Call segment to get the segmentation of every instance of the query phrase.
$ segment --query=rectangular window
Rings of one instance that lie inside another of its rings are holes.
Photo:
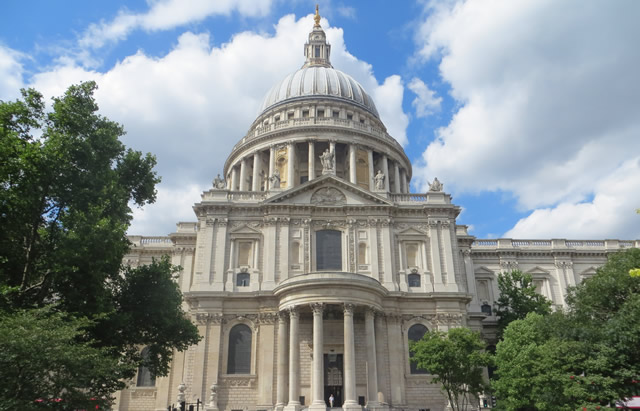
[[[287,119],[293,119],[294,117],[294,112],[288,112],[287,115]]]
[[[304,118],[308,118],[309,116],[309,110],[304,110],[302,113],[302,117]]]
[[[251,266],[252,254],[252,242],[243,241],[238,243],[238,266]]]
[[[317,110],[317,117],[324,117],[324,112],[325,114],[324,110]]]
[[[339,116],[339,112],[340,111],[334,110],[332,114],[333,119],[334,118],[338,118]]]
[[[274,117],[274,122],[276,122],[280,121],[280,116],[278,115]]]
[[[342,270],[342,258],[341,239],[342,235],[341,231],[333,230],[321,230],[316,233],[316,266],[317,270]]]
[[[348,120],[352,120],[353,119],[353,115],[351,114],[347,114],[347,118]]]
[[[320,48],[321,47],[317,46],[315,48],[315,57],[318,58],[320,57]]]

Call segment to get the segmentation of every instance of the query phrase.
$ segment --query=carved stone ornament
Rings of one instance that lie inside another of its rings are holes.
[[[339,190],[335,188],[331,187],[326,187],[320,189],[313,193],[311,197],[311,203],[317,205],[341,205],[346,203],[346,196]]]
[[[434,192],[442,192],[443,190],[443,184],[437,178],[434,178],[433,182],[429,184],[429,191]]]
[[[220,175],[219,173],[215,179],[214,177],[213,184],[213,188],[217,190],[222,190],[226,188],[226,184],[224,179],[220,177]]]
[[[218,387],[216,383],[214,383],[210,386],[209,407],[213,408],[217,408],[217,400],[218,396],[217,391]]]

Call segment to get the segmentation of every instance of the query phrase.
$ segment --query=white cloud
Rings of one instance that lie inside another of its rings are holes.
[[[513,193],[522,209],[571,205],[575,211],[586,207],[577,205],[589,198],[604,195],[602,181],[607,181],[623,163],[640,152],[640,99],[640,86],[636,69],[640,64],[640,50],[636,43],[640,30],[635,18],[640,11],[640,3],[629,1],[612,8],[600,3],[564,2],[529,0],[514,2],[489,0],[482,2],[452,2],[430,3],[430,14],[416,36],[421,58],[439,60],[440,76],[451,86],[451,94],[460,106],[450,123],[438,131],[436,140],[428,146],[423,155],[423,164],[416,167],[414,175],[425,189],[427,180],[437,176],[456,192],[477,192],[485,190],[501,190]],[[585,235],[591,232],[584,219],[582,225]],[[558,232],[547,226],[549,235]],[[579,229],[570,232],[578,236]]]
[[[0,45],[0,97],[6,101],[15,99],[19,97],[19,92],[20,88],[24,87],[23,82],[23,67],[20,60],[26,57],[21,53],[8,47]]]
[[[271,8],[272,0],[156,0],[151,2],[151,7],[146,13],[133,13],[125,9],[119,11],[118,15],[112,21],[91,24],[79,41],[81,47],[99,48],[110,42],[115,42],[123,40],[134,30],[141,29],[148,31],[166,30],[189,23],[201,21],[212,15],[228,15],[235,11],[244,16],[254,17],[267,15]]]
[[[570,203],[564,202],[552,208],[537,209],[529,216],[520,220],[513,228],[506,233],[504,237],[525,238],[541,238],[545,237],[578,239],[582,238],[593,239],[613,238],[632,239],[640,239],[640,217],[635,213],[635,209],[640,205],[640,156],[634,159],[627,161],[611,174],[599,182],[595,188],[596,194],[592,201],[583,203]]]
[[[412,106],[415,108],[417,117],[427,117],[440,110],[442,98],[435,95],[435,91],[431,90],[420,78],[413,78],[407,87],[417,96],[412,102]]]
[[[157,203],[142,210],[136,210],[131,234],[162,235],[174,231],[177,220],[195,220],[190,206],[200,200],[199,191],[210,189],[212,177],[219,173],[234,144],[242,138],[255,118],[263,98],[272,85],[302,66],[304,59],[302,47],[313,24],[312,14],[297,20],[289,14],[279,20],[272,35],[248,31],[234,35],[229,42],[218,47],[211,47],[209,35],[186,32],[180,36],[175,47],[162,57],[151,57],[141,51],[125,58],[105,72],[91,71],[65,60],[65,64],[33,76],[32,85],[46,96],[61,95],[70,84],[93,79],[100,85],[96,95],[102,114],[124,125],[128,133],[123,139],[126,145],[138,150],[155,154],[158,159],[157,171],[162,176]],[[391,134],[402,143],[406,142],[407,115],[402,111],[403,86],[399,76],[390,76],[380,85],[373,75],[371,66],[348,53],[345,47],[341,28],[327,28],[327,34],[332,44],[332,61],[335,67],[349,73],[362,84],[378,103],[377,107]],[[329,27],[325,20],[322,26]]]

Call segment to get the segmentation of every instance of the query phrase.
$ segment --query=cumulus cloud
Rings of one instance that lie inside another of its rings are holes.
[[[152,1],[149,10],[143,13],[134,13],[124,9],[120,10],[117,16],[112,20],[91,24],[80,39],[80,47],[99,48],[110,42],[115,42],[125,39],[133,30],[140,29],[148,31],[166,30],[189,23],[201,21],[212,15],[228,15],[235,11],[244,16],[254,17],[267,15],[271,8],[271,0],[161,0]]]
[[[104,72],[86,69],[68,60],[63,64],[33,76],[30,84],[48,96],[61,95],[69,85],[91,79],[96,80],[99,87],[96,98],[104,115],[123,124],[128,133],[123,139],[126,145],[140,151],[154,153],[158,160],[157,172],[162,176],[157,203],[136,212],[130,234],[164,235],[175,230],[176,220],[195,220],[190,206],[200,200],[199,192],[210,189],[212,177],[221,172],[225,160],[232,148],[245,134],[256,116],[263,98],[270,88],[287,74],[300,68],[304,61],[302,47],[313,24],[312,14],[296,20],[292,14],[278,20],[273,35],[248,31],[236,34],[224,45],[212,47],[208,34],[185,32],[179,37],[176,45],[164,56],[154,57],[140,51],[125,58]],[[365,87],[378,103],[377,107],[391,134],[402,143],[406,142],[407,115],[402,110],[403,84],[398,76],[391,76],[379,84],[369,64],[358,59],[347,51],[341,29],[331,27],[323,20],[332,48],[332,62],[335,67],[350,74]]]
[[[425,189],[427,180],[436,175],[457,192],[476,192],[486,190],[500,190],[513,193],[523,211],[546,207],[532,215],[530,221],[541,216],[560,216],[562,211],[571,209],[574,222],[580,222],[584,235],[592,233],[587,223],[590,212],[607,213],[595,201],[606,197],[604,188],[621,165],[640,152],[640,101],[636,67],[640,66],[640,48],[635,44],[640,32],[635,17],[640,11],[640,4],[631,0],[612,8],[602,4],[529,0],[511,2],[489,0],[481,3],[469,1],[429,3],[427,18],[416,36],[420,58],[438,62],[441,77],[449,86],[458,108],[449,124],[438,131],[435,139],[423,153],[422,163],[413,173]],[[557,225],[538,225],[537,236],[559,234]],[[510,234],[525,234],[520,228],[514,227]],[[582,237],[578,227],[570,232]],[[607,215],[616,214],[611,208]],[[583,203],[593,197],[594,202]],[[635,236],[640,235],[636,225]]]
[[[415,108],[417,117],[427,117],[440,110],[442,98],[435,95],[435,91],[429,89],[427,85],[419,78],[413,78],[408,85],[408,87],[416,96],[412,102],[412,106]]]
[[[23,68],[21,60],[27,56],[6,46],[0,45],[0,98],[6,100],[11,100],[19,97],[19,89],[23,87]]]

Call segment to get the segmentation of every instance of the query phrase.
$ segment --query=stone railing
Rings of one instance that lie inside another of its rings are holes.
[[[250,131],[234,146],[232,151],[234,151],[244,144],[258,137],[266,135],[270,133],[292,128],[303,126],[336,127],[349,129],[353,129],[364,132],[379,138],[394,145],[398,150],[403,150],[401,145],[384,130],[380,128],[365,124],[352,120],[340,118],[328,117],[308,117],[306,118],[298,118],[280,121],[257,127]]]
[[[257,202],[265,200],[268,196],[268,192],[256,191],[229,191],[227,196],[228,200],[233,201],[253,201]]]
[[[409,193],[389,193],[389,199],[396,203],[410,203],[423,202],[427,202],[427,194]]]
[[[501,249],[508,248],[567,249],[593,249],[614,250],[624,248],[640,248],[640,240],[632,241],[610,240],[568,240],[564,239],[542,240],[501,239],[476,239],[471,246],[474,248],[497,248]]]

